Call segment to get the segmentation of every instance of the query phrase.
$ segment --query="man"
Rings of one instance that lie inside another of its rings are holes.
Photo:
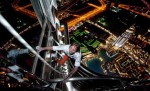
[[[43,47],[39,47],[37,48],[38,52],[40,52],[44,50],[48,50],[51,51],[49,50],[58,51],[64,51],[64,52],[67,56],[64,56],[64,59],[62,60],[57,61],[58,64],[62,65],[68,60],[67,57],[68,56],[69,57],[74,59],[75,61],[74,67],[75,66],[74,68],[67,77],[65,77],[64,81],[65,81],[70,77],[76,72],[80,65],[81,60],[81,56],[80,45],[79,44],[74,42],[75,43],[73,43],[69,45],[61,45],[57,46]]]

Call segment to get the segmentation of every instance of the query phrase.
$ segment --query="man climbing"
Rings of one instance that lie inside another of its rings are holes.
[[[75,66],[73,70],[69,73],[69,75],[65,77],[64,81],[65,81],[75,73],[80,66],[81,59],[81,55],[80,46],[78,43],[74,42],[74,43],[67,45],[52,46],[46,47],[39,47],[37,48],[38,52],[40,52],[44,50],[46,50],[51,51],[49,50],[58,51],[62,51],[66,54],[63,58],[62,60],[56,60],[57,63],[61,65],[63,65],[68,59],[68,57],[73,58],[75,61],[74,66]]]

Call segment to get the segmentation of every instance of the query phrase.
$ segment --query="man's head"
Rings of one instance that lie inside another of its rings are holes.
[[[80,44],[79,44],[75,42],[71,44],[69,49],[69,53],[72,54],[76,53],[74,52],[79,52],[80,50]]]

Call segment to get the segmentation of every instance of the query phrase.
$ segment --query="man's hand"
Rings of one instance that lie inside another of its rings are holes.
[[[43,50],[42,47],[38,46],[36,46],[36,48],[37,52],[41,52]]]
[[[65,76],[63,80],[63,84],[65,84],[69,78],[68,76]]]
[[[62,84],[63,83],[64,85],[67,81],[68,80],[63,80]]]

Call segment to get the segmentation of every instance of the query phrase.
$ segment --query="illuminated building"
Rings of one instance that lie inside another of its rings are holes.
[[[115,42],[114,41],[113,45],[120,48],[121,47],[126,43],[133,34],[134,30],[135,30],[134,26],[131,26],[130,28],[126,30],[122,35],[121,33],[121,37],[120,35]]]

